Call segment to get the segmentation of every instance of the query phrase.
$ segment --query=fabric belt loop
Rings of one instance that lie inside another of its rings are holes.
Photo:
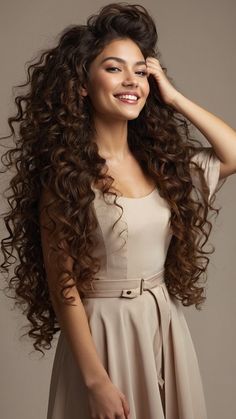
[[[144,280],[145,279],[141,278],[140,291],[140,295],[142,295],[143,291],[143,286]]]

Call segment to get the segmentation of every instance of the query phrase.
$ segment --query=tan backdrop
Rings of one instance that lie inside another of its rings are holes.
[[[235,33],[236,4],[234,0],[178,0],[150,0],[140,3],[147,7],[155,19],[159,35],[159,47],[162,53],[162,59],[178,89],[186,96],[220,117],[235,128],[236,89],[235,76],[236,72]],[[203,310],[199,313],[194,307],[184,309],[198,356],[206,397],[209,419],[236,419],[235,390],[236,360],[235,354],[236,336],[235,328],[236,308],[235,300],[236,290],[235,263],[236,235],[235,215],[236,211],[236,200],[235,196],[236,176],[231,176],[218,194],[217,202],[222,208],[220,215],[214,225],[211,241],[217,249],[211,259],[208,272],[207,300]],[[10,0],[1,3],[0,31],[1,55],[1,75],[0,82],[1,94],[0,135],[5,135],[9,133],[6,120],[13,109],[11,87],[25,81],[24,64],[42,48],[53,45],[54,37],[66,26],[70,24],[84,23],[87,16],[109,2],[69,0],[65,1],[55,0],[22,0],[18,2]],[[19,336],[25,331],[19,328],[26,324],[26,319],[16,310],[12,310],[13,303],[0,292],[0,328],[1,336],[0,357],[1,363],[0,386],[0,414],[3,419],[45,419],[47,406],[50,377],[56,342],[44,359],[40,359],[40,353],[31,353],[33,343],[26,338],[20,341]],[[0,182],[1,191],[8,184],[9,176],[1,175]],[[193,130],[196,136],[202,140],[205,146],[209,144],[198,131]],[[6,232],[1,222],[1,235]],[[1,213],[7,205],[1,203]]]

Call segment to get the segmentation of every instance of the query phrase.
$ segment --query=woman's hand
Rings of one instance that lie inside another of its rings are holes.
[[[172,85],[167,78],[159,62],[159,60],[153,57],[147,57],[146,59],[146,63],[148,75],[152,74],[158,84],[159,89],[161,93],[163,100],[169,105],[173,105],[174,100],[176,96],[179,92]]]
[[[103,419],[107,418],[118,419],[131,419],[130,415],[130,409],[128,403],[125,396],[110,380],[106,380],[106,381],[100,384],[95,385],[91,388],[88,389],[88,400],[91,418],[94,419]]]

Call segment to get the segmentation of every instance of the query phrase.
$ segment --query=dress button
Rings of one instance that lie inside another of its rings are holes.
[[[131,294],[131,291],[129,290],[128,289],[127,294]]]

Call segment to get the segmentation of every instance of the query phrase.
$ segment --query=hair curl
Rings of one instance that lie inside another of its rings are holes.
[[[40,199],[43,188],[53,194],[55,199],[48,207],[55,234],[57,224],[56,245],[53,250],[57,256],[62,275],[66,273],[61,284],[61,296],[64,302],[70,304],[64,294],[66,289],[75,285],[83,297],[83,287],[92,281],[99,269],[99,260],[91,256],[95,243],[93,234],[98,224],[91,205],[96,195],[91,187],[92,182],[104,181],[103,193],[110,193],[109,188],[114,179],[106,174],[106,160],[99,155],[97,145],[93,140],[95,129],[92,117],[92,107],[88,96],[84,101],[79,92],[86,79],[90,64],[111,40],[129,38],[137,44],[145,57],[152,56],[160,59],[161,55],[156,46],[158,37],[153,19],[142,5],[115,3],[104,7],[96,14],[89,17],[86,25],[69,25],[61,34],[56,47],[42,51],[39,59],[28,66],[26,83],[16,87],[29,87],[28,91],[15,97],[17,114],[7,119],[11,134],[5,138],[13,137],[16,146],[4,153],[1,160],[6,168],[16,168],[16,173],[10,182],[11,195],[7,199],[11,209],[5,215],[4,220],[9,236],[2,239],[1,246],[5,261],[1,264],[2,272],[9,272],[10,266],[17,261],[14,250],[18,257],[18,263],[9,282],[8,289],[13,291],[16,304],[25,308],[24,312],[31,324],[28,335],[35,340],[33,348],[45,354],[40,348],[50,349],[53,336],[60,328],[51,300],[46,274],[41,243],[39,208]],[[155,79],[149,76],[150,92],[144,107],[136,119],[128,121],[128,143],[131,151],[147,175],[154,180],[161,197],[167,201],[171,212],[171,227],[173,234],[168,250],[165,266],[165,279],[169,293],[179,299],[185,307],[194,304],[198,310],[205,299],[203,295],[204,287],[199,285],[200,276],[206,272],[209,259],[206,255],[216,250],[203,250],[212,228],[211,222],[207,219],[209,209],[219,212],[208,202],[206,193],[202,195],[202,199],[194,199],[192,192],[194,186],[190,177],[189,165],[191,157],[203,148],[200,142],[190,137],[188,121],[163,101]],[[66,256],[70,256],[73,261],[72,270],[65,269],[60,251],[62,243],[68,245],[63,247]],[[201,168],[196,167],[205,189],[207,188]],[[12,123],[17,123],[19,127],[18,139]],[[73,283],[68,284],[72,277]]]

